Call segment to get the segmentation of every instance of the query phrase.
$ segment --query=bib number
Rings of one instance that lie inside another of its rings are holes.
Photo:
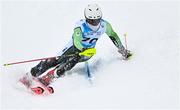
[[[93,39],[89,38],[85,38],[81,41],[88,42],[90,44],[95,42],[99,39],[97,38],[91,38]]]

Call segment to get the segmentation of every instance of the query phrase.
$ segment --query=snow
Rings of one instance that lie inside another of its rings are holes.
[[[35,66],[38,62],[17,65],[6,67],[1,67],[1,107],[3,110],[12,109],[22,110],[33,109],[33,110],[48,109],[118,109],[178,109],[179,105],[179,72],[178,68],[180,59],[178,59],[179,55],[178,51],[180,50],[178,45],[180,33],[179,32],[179,2],[175,1],[171,2],[149,1],[144,2],[142,1],[135,2],[131,1],[98,1],[97,3],[102,7],[103,13],[103,18],[110,22],[124,44],[124,39],[123,34],[127,33],[128,48],[134,53],[132,58],[127,61],[123,61],[115,46],[105,34],[97,41],[97,53],[90,61],[90,65],[95,76],[94,85],[91,86],[85,76],[84,63],[77,64],[65,77],[59,79],[52,84],[55,89],[55,94],[48,96],[36,96],[29,93],[16,87],[16,81],[20,76],[29,71],[31,67]],[[83,17],[83,9],[90,2],[80,1],[75,2],[71,1],[65,2],[50,1],[46,2],[22,2],[2,2],[2,13],[1,18],[2,22],[1,53],[1,64],[14,61],[20,61],[30,59],[54,56],[59,52],[70,39],[73,31],[74,23]]]

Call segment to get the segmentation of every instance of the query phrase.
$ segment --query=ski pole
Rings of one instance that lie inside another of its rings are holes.
[[[125,47],[127,51],[127,41],[126,36],[127,38],[127,33],[124,34],[125,40]]]
[[[2,65],[4,66],[8,66],[18,64],[26,63],[31,62],[44,60],[51,59],[59,57],[61,58],[70,57],[75,55],[77,54],[71,54],[67,55],[57,56],[52,57],[40,58],[39,59],[27,60],[18,62],[14,62],[5,64]]]
[[[96,49],[94,48],[90,48],[84,51],[79,53],[79,52],[73,54],[65,55],[50,57],[42,58],[30,60],[23,61],[17,62],[15,62],[3,64],[3,66],[8,66],[12,65],[25,63],[37,61],[50,59],[60,57],[58,58],[62,58],[71,57],[77,55],[90,57],[94,55],[96,53]]]
[[[127,44],[127,40],[126,36],[127,38],[127,33],[124,34],[125,40],[125,48],[127,52],[128,52],[127,57],[128,58],[132,56],[132,54],[128,49]]]
[[[47,60],[48,59],[56,58],[56,57],[39,58],[40,59],[26,60],[26,61],[20,61],[20,62],[12,62],[12,63],[3,64],[3,66],[10,66],[10,65],[15,65],[15,64],[22,64],[22,63],[34,62],[34,61]],[[57,56],[58,57],[58,56]]]

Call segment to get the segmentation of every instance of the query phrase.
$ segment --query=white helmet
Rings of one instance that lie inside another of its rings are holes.
[[[87,22],[92,25],[95,26],[99,24],[101,17],[102,19],[102,15],[101,8],[96,4],[90,4],[85,8],[84,13],[84,15],[86,19]]]

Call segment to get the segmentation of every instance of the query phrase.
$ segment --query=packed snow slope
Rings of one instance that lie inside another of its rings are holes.
[[[107,1],[101,2],[97,2],[101,6],[103,13],[103,18],[111,23],[114,29],[118,34],[124,45],[124,38],[122,34],[127,33],[128,49],[133,52],[133,57],[127,61],[123,61],[116,48],[108,37],[108,36],[104,34],[97,43],[97,53],[93,58],[89,60],[92,71],[95,75],[94,85],[90,85],[86,77],[83,63],[76,65],[71,71],[67,72],[65,77],[59,79],[51,85],[55,88],[55,94],[48,96],[38,96],[30,94],[25,90],[16,86],[16,82],[20,76],[29,71],[34,66],[39,62],[16,65],[7,67],[1,67],[1,105],[3,110],[10,109],[20,109],[24,110],[29,109],[84,109],[132,109],[139,108],[143,109],[164,108],[173,109],[178,108],[178,82],[179,78],[178,73],[178,45],[179,29],[178,2],[158,2],[154,1],[144,2],[129,2]],[[92,2],[79,1],[77,2],[2,2],[2,13],[1,17],[2,21],[2,38],[1,45],[2,47],[1,54],[2,59],[1,64],[5,63],[52,56],[56,56],[57,54],[71,38],[75,22],[80,19],[84,18],[83,11],[87,4]]]

